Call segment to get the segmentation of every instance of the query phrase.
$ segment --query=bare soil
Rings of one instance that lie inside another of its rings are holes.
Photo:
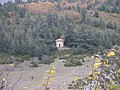
[[[74,76],[77,75],[79,75],[80,78],[82,78],[86,76],[90,73],[93,61],[91,58],[84,58],[85,62],[82,66],[72,67],[64,67],[64,66],[63,62],[58,59],[54,60],[56,61],[50,65],[44,65],[40,64],[39,67],[32,68],[34,67],[29,67],[30,63],[26,61],[26,62],[19,64],[12,72],[10,69],[8,66],[9,65],[1,65],[0,68],[1,72],[3,70],[1,69],[9,68],[9,74],[5,83],[7,86],[2,90],[11,90],[12,87],[17,81],[20,77],[22,74],[22,77],[18,83],[14,86],[13,90],[44,90],[44,85],[43,87],[42,83],[45,83],[45,79],[48,75],[48,73],[46,71],[50,69],[52,65],[55,65],[56,67],[55,72],[56,70],[56,73],[54,77],[56,79],[52,82],[53,83],[49,85],[50,89],[51,90],[68,90],[68,84],[69,84],[74,80]],[[6,75],[8,71],[4,71],[3,75],[2,75],[1,79],[5,77],[6,77]],[[27,87],[27,89],[24,88]]]

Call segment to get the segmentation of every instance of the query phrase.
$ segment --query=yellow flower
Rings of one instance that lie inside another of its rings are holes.
[[[93,77],[88,77],[89,80],[93,80],[95,78]]]
[[[95,90],[99,90],[98,85],[97,87],[96,85]]]
[[[88,78],[89,80],[93,80],[94,78],[94,77],[91,73]]]
[[[53,70],[51,70],[50,75],[55,75],[55,71]]]
[[[56,69],[55,64],[54,66],[53,64],[52,69]]]
[[[76,82],[79,78],[77,75],[76,75],[74,78]]]
[[[102,62],[97,58],[95,58],[95,62],[98,63]]]
[[[115,84],[116,83],[112,80],[110,80],[111,84]]]
[[[108,54],[106,55],[109,57],[112,55]]]
[[[12,67],[14,67],[14,64],[8,64]]]
[[[113,51],[109,52],[107,55],[108,57],[115,56],[115,52]]]
[[[99,73],[101,72],[95,71],[93,72],[97,75],[101,74]]]
[[[102,63],[94,63],[93,68],[98,68],[101,64]]]
[[[6,81],[6,78],[3,78],[3,81]]]
[[[51,82],[55,79],[53,78],[51,78],[50,77],[49,82]]]
[[[107,64],[103,64],[105,65],[104,66],[109,67],[111,66]]]
[[[39,84],[35,84],[35,86],[39,86]]]
[[[43,83],[42,85],[45,86],[47,85]]]
[[[119,68],[118,73],[120,73],[120,69]]]
[[[98,81],[98,78],[97,77],[93,78]]]
[[[115,52],[113,51],[110,52],[111,56],[115,56]]]
[[[105,62],[104,60],[104,64],[108,64]]]
[[[104,65],[105,63],[107,66],[108,62],[109,61],[104,61]]]
[[[110,61],[107,59],[104,61],[107,63]]]
[[[113,88],[114,90],[120,87],[115,86],[112,86],[112,90]]]

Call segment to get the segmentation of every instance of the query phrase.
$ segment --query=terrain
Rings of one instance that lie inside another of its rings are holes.
[[[118,45],[120,44],[120,34],[119,36],[120,25],[119,0],[97,0],[99,1],[93,0],[95,1],[87,0],[83,0],[77,1],[77,0],[59,1],[43,1],[45,2],[37,1],[38,2],[34,1],[23,2],[19,2],[16,0],[15,4],[10,2],[3,4],[5,5],[0,5],[0,31],[1,29],[0,36],[0,51],[7,54],[14,55],[28,55],[32,57],[36,56],[40,58],[40,60],[43,55],[47,55],[50,56],[49,54],[54,51],[56,51],[55,42],[56,39],[60,38],[61,35],[64,35],[65,42],[65,46],[73,49],[76,53],[79,52],[80,54],[88,52],[93,53],[96,51],[103,50],[101,49],[111,48],[111,46]]]
[[[108,79],[103,79],[109,86],[103,83],[104,84],[103,88],[107,87],[112,89],[117,87],[119,80],[119,52],[120,40],[120,0],[29,0],[25,1],[19,0],[15,0],[15,2],[7,1],[9,2],[0,5],[0,65],[0,80],[1,88],[5,88],[9,90],[13,87],[16,90],[28,89],[32,90],[39,89],[43,90],[44,86],[46,86],[46,77],[48,77],[50,72],[47,72],[54,64],[56,68],[55,71],[56,72],[54,78],[53,83],[50,84],[50,90],[68,90],[68,86],[72,86],[72,89],[77,87],[77,90],[81,84],[82,78],[87,78],[93,67],[94,61],[89,57],[97,55],[94,53],[96,53],[100,56],[98,61],[104,65],[103,61],[104,63],[108,58],[107,62],[107,66],[112,66],[107,68],[109,74],[103,71],[102,73],[105,73],[106,76],[110,74],[115,77],[112,82]],[[56,47],[55,43],[56,39],[60,38],[62,35],[65,42],[65,47],[70,48],[67,50],[59,51]],[[95,83],[98,82],[97,85],[101,82],[98,77],[98,81],[95,79],[89,80],[83,83],[91,85],[91,82]],[[78,75],[80,80],[79,81],[77,76],[77,81],[73,79]],[[106,56],[112,51],[112,56]],[[102,70],[106,69],[106,65]],[[117,49],[113,48],[117,46]],[[111,70],[115,68],[115,70]],[[112,61],[115,60],[115,62]]]
[[[27,86],[28,90],[44,90],[45,87],[43,85],[46,81],[45,77],[46,79],[48,74],[46,71],[47,71],[53,66],[51,65],[55,65],[56,69],[55,68],[56,74],[54,77],[55,79],[51,85],[50,83],[49,87],[52,89],[50,90],[67,90],[68,88],[68,84],[72,82],[74,79],[75,75],[80,74],[78,75],[82,78],[88,75],[88,74],[91,70],[92,67],[91,66],[93,62],[93,60],[91,58],[87,57],[85,58],[84,58],[86,63],[83,66],[79,67],[67,67],[69,68],[64,67],[64,65],[62,61],[58,59],[54,60],[56,61],[50,65],[39,65],[39,67],[32,68],[32,66],[30,69],[29,64],[31,64],[27,61],[18,65],[13,71],[5,71],[3,76],[6,76],[7,72],[9,72],[9,75],[6,82],[5,83],[9,85],[4,88],[8,88],[6,89],[11,90],[11,86],[12,88],[13,86],[21,76],[22,74],[22,77],[18,83],[17,83],[13,89],[16,90],[24,90],[25,86],[26,88]],[[1,67],[5,69],[6,69],[10,66],[9,65],[5,65],[3,66],[4,65],[0,66]],[[80,71],[82,72],[79,72]]]

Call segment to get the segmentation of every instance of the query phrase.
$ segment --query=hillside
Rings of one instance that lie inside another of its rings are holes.
[[[78,89],[83,90],[84,87],[87,90],[119,90],[120,76],[120,64],[119,66],[120,58],[120,0],[25,0],[27,1],[19,0],[15,0],[15,3],[9,2],[0,5],[0,90],[4,89],[9,90],[28,90],[26,89],[35,90],[65,90]]]
[[[63,0],[58,2],[56,0],[48,1],[50,0],[42,2],[41,1],[37,2],[27,2],[13,3],[9,2],[4,5],[0,5],[0,31],[1,29],[0,38],[0,50],[2,53],[6,53],[12,55],[24,55],[37,56],[42,57],[40,56],[47,54],[48,56],[50,52],[55,51],[56,51],[55,42],[56,39],[63,35],[65,36],[65,45],[66,47],[78,49],[74,52],[79,53],[91,52],[94,53],[97,49],[97,51],[101,51],[101,49],[108,48],[109,48],[114,45],[120,45],[120,34],[119,36],[120,30],[120,9],[119,0],[68,0],[68,2]]]

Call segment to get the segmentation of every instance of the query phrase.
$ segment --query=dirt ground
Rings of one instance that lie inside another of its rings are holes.
[[[52,65],[55,65],[56,67],[55,72],[56,70],[56,73],[54,77],[56,79],[52,82],[53,83],[49,85],[50,89],[51,90],[68,90],[67,87],[68,89],[68,84],[69,84],[74,80],[74,76],[77,75],[79,75],[80,78],[82,78],[86,76],[90,73],[93,61],[91,58],[84,58],[85,62],[82,66],[76,67],[64,67],[63,62],[58,59],[56,59],[54,63],[50,65],[39,65],[39,67],[31,68],[33,67],[27,67],[29,66],[29,62],[27,62],[27,61],[18,65],[14,70],[15,71],[9,71],[9,76],[8,76],[6,81],[5,84],[9,86],[7,86],[2,90],[11,90],[11,89],[13,86],[18,80],[21,76],[22,74],[22,77],[18,83],[14,86],[13,90],[44,90],[44,86],[41,84],[45,82],[45,79],[47,76],[48,75],[46,71],[50,69]],[[4,65],[0,66],[0,70],[2,71],[2,69],[7,68],[5,67],[9,68],[5,65],[3,66]],[[4,75],[5,77],[8,71],[5,71],[2,77],[0,78],[4,78]]]

